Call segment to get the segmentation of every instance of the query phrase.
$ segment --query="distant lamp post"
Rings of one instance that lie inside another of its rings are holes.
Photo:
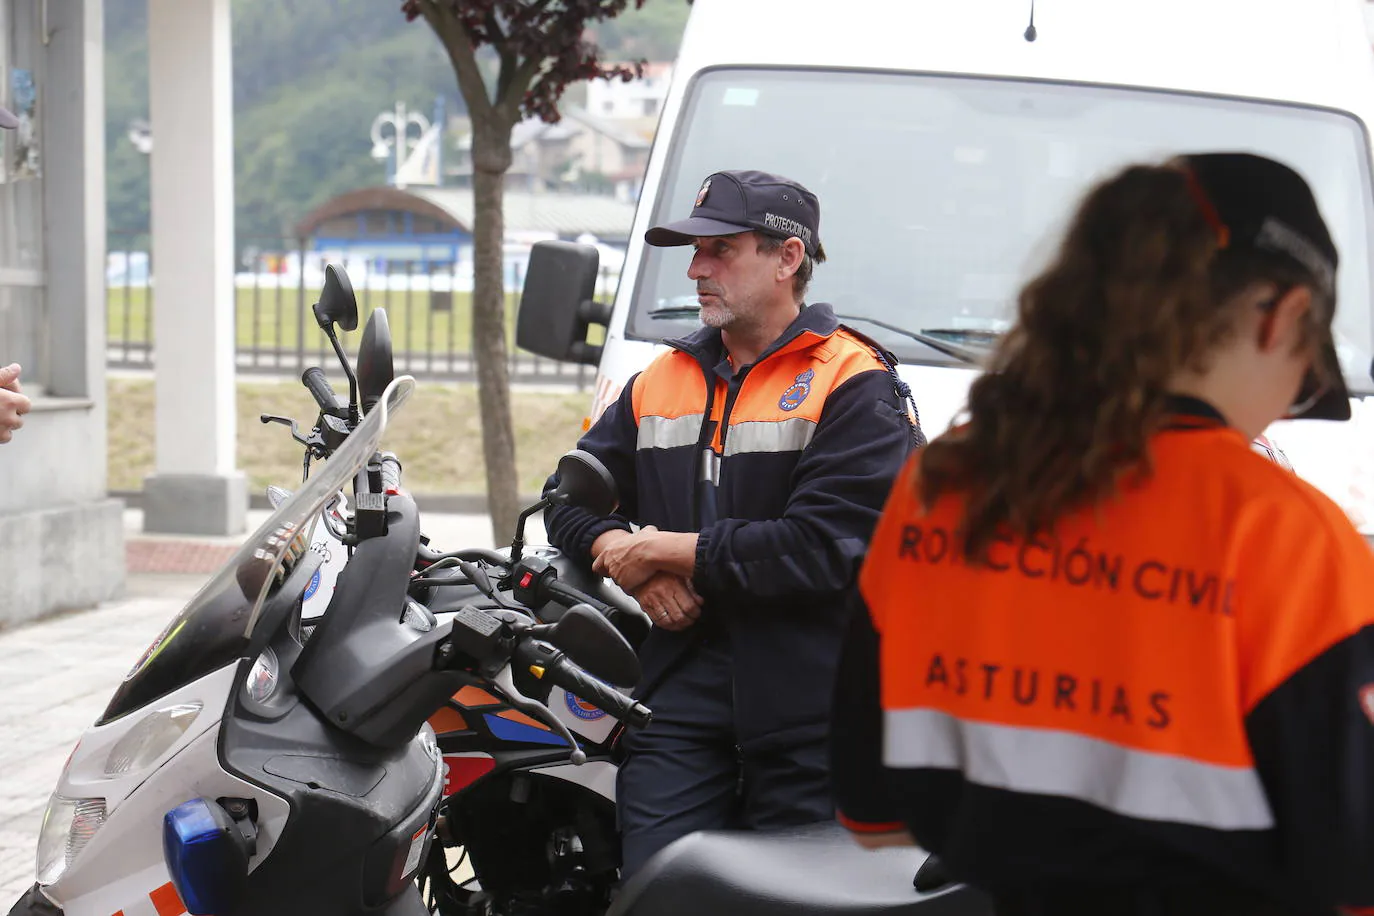
[[[374,159],[387,162],[387,184],[396,184],[397,173],[411,151],[430,126],[429,122],[420,112],[409,112],[403,102],[398,101],[393,111],[379,113],[372,123],[370,136],[373,144],[371,154]],[[418,135],[412,140],[409,135],[409,128],[413,123],[418,129]],[[384,129],[389,126],[390,132]]]
[[[144,119],[135,119],[128,124],[126,135],[131,144],[139,153],[147,155],[151,154],[153,142],[150,123]]]

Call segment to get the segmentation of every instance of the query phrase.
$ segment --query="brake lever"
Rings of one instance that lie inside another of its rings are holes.
[[[295,419],[274,415],[260,414],[260,420],[263,424],[276,423],[289,426],[293,439],[302,445],[310,447],[316,444],[311,439],[300,434],[298,424]]]
[[[567,742],[572,750],[570,763],[580,766],[586,762],[587,756],[565,725],[543,704],[524,696],[514,684],[509,663],[491,678],[514,707],[529,715],[546,723]]]

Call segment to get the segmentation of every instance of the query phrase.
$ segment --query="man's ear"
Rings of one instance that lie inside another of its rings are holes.
[[[1261,352],[1269,352],[1279,349],[1294,351],[1304,342],[1307,317],[1313,306],[1312,290],[1305,286],[1299,285],[1291,288],[1281,296],[1268,312],[1260,325],[1260,336],[1258,342]]]
[[[798,237],[791,237],[785,241],[781,250],[777,276],[777,280],[782,281],[791,278],[800,267],[805,253],[804,245]]]

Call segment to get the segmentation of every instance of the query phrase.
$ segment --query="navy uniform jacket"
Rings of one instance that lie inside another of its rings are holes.
[[[705,602],[701,621],[681,632],[653,629],[640,649],[644,672],[640,692],[655,685],[700,631],[724,627],[735,659],[735,733],[744,747],[808,741],[824,734],[841,643],[857,571],[885,498],[920,429],[897,395],[895,378],[867,340],[839,325],[828,304],[806,306],[785,333],[753,364],[733,374],[717,329],[704,328],[685,338],[666,341],[670,349],[634,377],[578,444],[604,463],[620,486],[621,511],[605,520],[566,506],[545,515],[550,542],[581,562],[590,563],[590,548],[599,534],[635,523],[674,532],[699,532],[693,583]]]

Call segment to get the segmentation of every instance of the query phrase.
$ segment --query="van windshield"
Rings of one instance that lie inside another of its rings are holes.
[[[691,86],[653,213],[654,224],[687,216],[704,176],[721,169],[760,169],[795,178],[819,195],[822,236],[829,260],[817,267],[807,301],[832,303],[837,311],[948,339],[956,332],[996,332],[1005,329],[1018,289],[1046,260],[1075,203],[1090,185],[1131,161],[1157,161],[1185,151],[1232,150],[1266,154],[1295,167],[1311,184],[1340,251],[1337,344],[1352,391],[1371,390],[1371,226],[1374,204],[1363,125],[1351,115],[1291,105],[1164,92],[975,77],[753,68],[707,70]],[[631,338],[655,340],[688,332],[700,325],[680,307],[695,308],[694,284],[686,276],[691,248],[645,248],[627,332]],[[871,323],[854,322],[854,327],[885,343],[906,362],[958,366],[960,359]]]

